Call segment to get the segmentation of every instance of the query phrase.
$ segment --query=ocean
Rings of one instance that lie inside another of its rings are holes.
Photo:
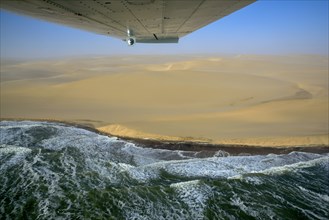
[[[0,121],[0,219],[162,219],[329,219],[329,153],[321,154],[301,152],[293,152],[285,154],[251,155],[230,156],[227,152],[219,151],[208,157],[200,157],[200,152],[144,148],[135,143],[114,137],[110,137],[88,130],[63,123],[30,121]]]

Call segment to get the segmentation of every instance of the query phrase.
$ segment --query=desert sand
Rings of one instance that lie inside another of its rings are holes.
[[[1,118],[55,119],[81,123],[92,126],[103,132],[118,136],[162,140],[206,142],[220,144],[233,144],[265,146],[328,146],[329,123],[328,114],[328,57],[318,56],[270,56],[250,55],[228,56],[130,56],[96,57],[34,61],[1,60]]]

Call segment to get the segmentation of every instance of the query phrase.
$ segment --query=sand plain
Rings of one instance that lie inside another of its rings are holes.
[[[81,123],[95,127],[101,131],[120,136],[165,140],[211,142],[209,143],[272,146],[301,146],[328,145],[329,124],[328,120],[328,57],[320,56],[270,56],[250,55],[228,56],[131,56],[95,57],[34,61],[1,60],[1,118],[55,119]]]

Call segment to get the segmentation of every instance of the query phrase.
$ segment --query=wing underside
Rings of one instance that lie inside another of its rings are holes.
[[[77,28],[100,34],[111,36],[125,40],[127,36],[127,30],[132,31],[137,42],[146,43],[171,43],[178,42],[178,39],[208,24],[224,17],[254,2],[256,0],[151,0],[1,0],[1,8],[52,22],[58,23]]]

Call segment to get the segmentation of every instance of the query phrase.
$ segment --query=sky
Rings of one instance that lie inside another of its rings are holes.
[[[32,59],[100,55],[122,55],[145,54],[149,55],[166,54],[267,54],[282,55],[311,54],[328,55],[328,26],[329,0],[296,0],[292,1],[278,0],[260,0],[196,31],[180,39],[179,44],[136,44],[130,48],[125,42],[118,39],[68,27],[1,10],[0,15],[1,20],[0,35],[1,45],[0,52],[1,59]]]

